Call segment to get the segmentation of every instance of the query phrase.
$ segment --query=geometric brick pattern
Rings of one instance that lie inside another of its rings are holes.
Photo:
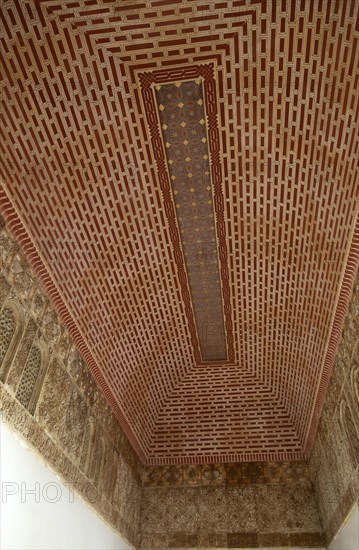
[[[112,0],[44,1],[40,3],[16,0],[3,3],[1,46],[3,52],[0,127],[0,149],[3,184],[0,194],[2,213],[78,346],[140,457],[149,464],[289,460],[300,460],[311,449],[358,260],[359,241],[358,212],[358,1],[334,2],[323,0],[262,1],[250,0],[211,3],[159,0],[119,3]],[[178,80],[196,79],[192,72],[210,66],[219,149],[210,151],[213,136],[208,139],[211,169],[221,169],[221,193],[213,197],[219,248],[222,228],[226,242],[219,253],[222,288],[228,353],[234,349],[228,364],[198,364],[187,304],[183,291],[179,258],[174,245],[179,232],[173,205],[167,200],[154,151],[163,144],[153,140],[143,78],[178,71]]]

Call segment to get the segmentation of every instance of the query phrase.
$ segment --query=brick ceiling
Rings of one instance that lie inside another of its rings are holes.
[[[2,5],[2,102],[0,147],[2,168],[1,211],[19,241],[142,460],[150,464],[300,459],[310,452],[358,259],[359,229],[356,223],[359,203],[358,158],[358,0],[239,0],[211,2],[168,0],[105,0],[37,1],[5,0]]]

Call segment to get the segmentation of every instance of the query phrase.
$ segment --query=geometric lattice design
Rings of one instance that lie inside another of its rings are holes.
[[[202,359],[206,361],[226,361],[227,357],[219,269],[217,246],[210,174],[209,155],[202,88],[202,80],[156,86],[156,96],[167,159],[168,170],[171,181],[189,283]]]
[[[358,151],[358,1],[334,2],[327,0],[235,0],[211,3],[181,1],[51,0],[35,2],[9,0],[3,3],[1,46],[3,52],[0,127],[0,151],[3,186],[0,192],[2,214],[26,254],[140,457],[149,464],[298,460],[311,450],[358,259],[359,243],[358,208],[359,204]],[[213,363],[202,361],[188,279],[166,150],[155,88],[200,79],[202,85],[220,279],[228,361]]]
[[[240,484],[246,484],[265,483],[271,481],[283,484],[292,480],[299,482],[309,478],[309,474],[306,462],[292,462],[275,463],[238,463],[216,464],[192,465],[173,465],[169,467],[157,466],[149,466],[144,469],[143,480],[145,486],[169,486],[173,487],[188,486],[226,486],[228,487]]]
[[[5,307],[1,313],[0,318],[0,367],[4,360],[7,351],[10,345],[12,339],[15,333],[15,320],[13,311],[9,308]]]
[[[40,349],[36,346],[32,346],[24,368],[24,369],[16,395],[16,397],[21,404],[26,408],[29,406],[40,371],[41,365],[41,353]]]

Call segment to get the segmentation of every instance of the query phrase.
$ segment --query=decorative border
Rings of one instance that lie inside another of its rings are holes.
[[[168,221],[183,299],[196,363],[200,365],[228,364],[233,363],[235,358],[230,299],[229,271],[228,266],[228,253],[226,243],[226,231],[224,217],[224,201],[222,187],[222,172],[220,160],[220,142],[218,124],[218,112],[216,96],[216,83],[214,75],[214,63],[200,65],[188,66],[181,69],[177,68],[165,69],[138,73],[141,88],[142,98],[149,130],[161,190],[163,194],[164,206]],[[224,312],[224,322],[226,330],[227,360],[223,361],[206,361],[202,360],[191,296],[190,292],[178,225],[167,168],[167,164],[155,99],[152,88],[153,84],[161,84],[199,78],[203,78],[203,91],[207,124],[208,145],[210,156],[211,178],[213,189],[213,194],[219,262],[222,285],[222,297]]]
[[[193,465],[226,464],[231,463],[276,462],[302,461],[306,459],[306,455],[301,451],[270,451],[266,452],[252,452],[242,453],[197,455],[175,456],[153,456],[148,458],[144,463],[146,467],[157,466]]]

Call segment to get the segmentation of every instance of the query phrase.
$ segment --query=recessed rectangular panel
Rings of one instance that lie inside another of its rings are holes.
[[[218,251],[208,149],[206,123],[203,94],[202,79],[190,81],[155,86],[156,98],[171,184],[189,284],[201,353],[203,361],[227,361],[227,351],[218,256]]]

